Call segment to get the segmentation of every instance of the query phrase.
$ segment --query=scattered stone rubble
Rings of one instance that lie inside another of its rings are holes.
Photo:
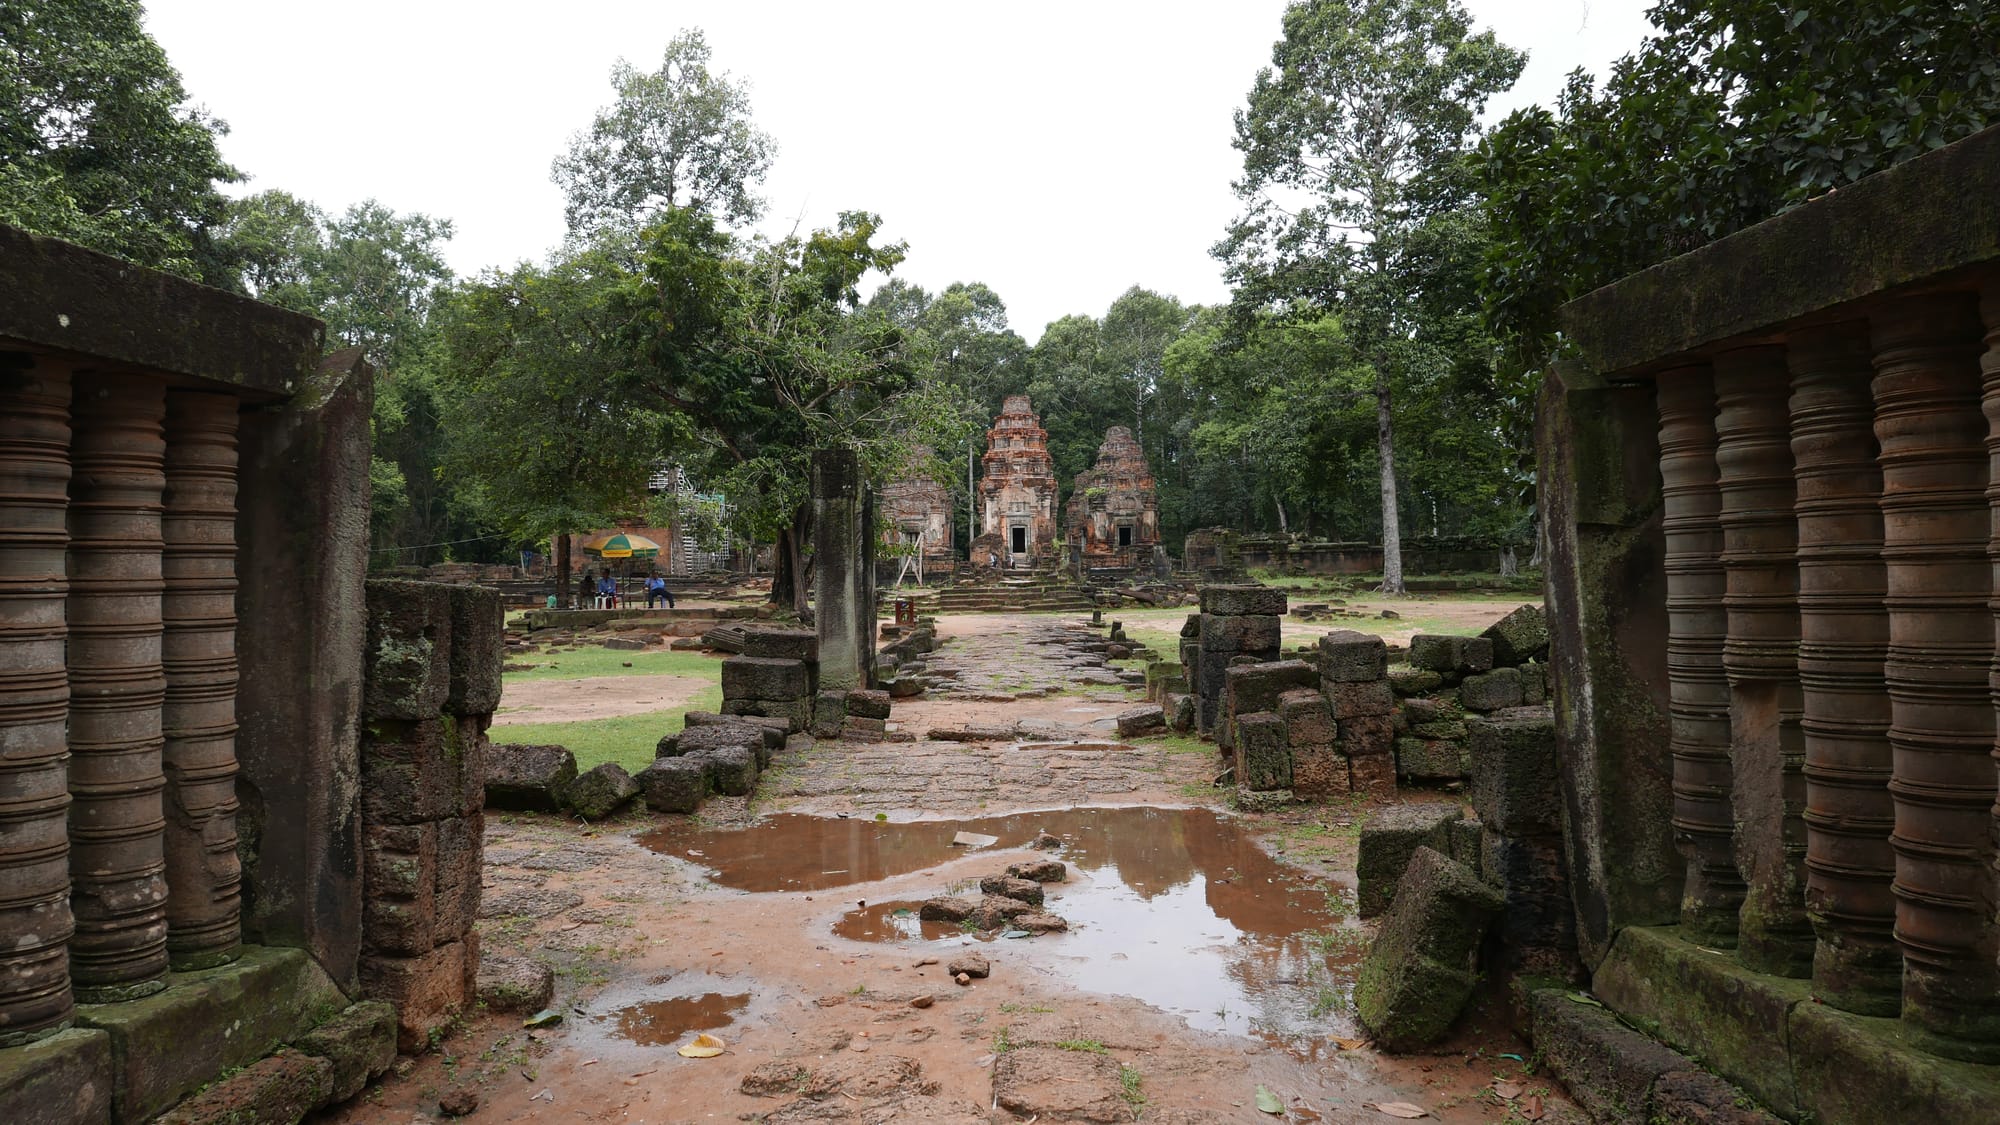
[[[1357,976],[1354,997],[1356,1016],[1380,1046],[1392,1051],[1415,1049],[1437,1041],[1447,1032],[1478,983],[1477,959],[1489,922],[1503,905],[1500,893],[1481,880],[1471,869],[1428,847],[1419,847],[1407,867],[1396,895]]]
[[[1016,929],[1038,934],[1067,931],[1067,920],[1045,909],[1044,883],[1065,881],[1067,867],[1060,861],[1045,859],[1011,863],[1004,873],[985,876],[979,880],[979,895],[945,894],[926,900],[919,909],[920,920],[965,924],[982,931]],[[948,971],[955,977],[961,972],[978,979],[987,976],[987,963],[980,959],[977,964],[954,962]]]

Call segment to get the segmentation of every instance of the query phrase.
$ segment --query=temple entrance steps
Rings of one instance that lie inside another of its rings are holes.
[[[1021,612],[1088,610],[1095,607],[1094,599],[1083,589],[1043,580],[1025,580],[1007,579],[996,585],[962,585],[946,588],[938,592],[937,611],[943,613]]]

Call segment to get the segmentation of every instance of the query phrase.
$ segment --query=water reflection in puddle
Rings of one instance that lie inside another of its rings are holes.
[[[1049,908],[1069,920],[1071,932],[1005,944],[1018,955],[1081,989],[1131,996],[1181,1016],[1195,1029],[1251,1033],[1294,1044],[1323,1034],[1352,1034],[1350,994],[1360,948],[1359,931],[1328,898],[1341,886],[1275,862],[1236,823],[1207,809],[1127,808],[1057,810],[964,820],[901,823],[782,814],[742,830],[661,829],[642,838],[649,847],[707,865],[716,883],[749,891],[810,890],[875,881],[945,863],[967,854],[949,843],[959,830],[996,836],[996,850],[1027,845],[1042,831],[1064,840],[1059,856],[1073,869],[1072,882],[1049,886]],[[915,901],[871,903],[838,918],[832,932],[849,940],[898,943],[957,942],[967,937],[953,924],[920,922]]]
[[[591,1014],[577,1022],[573,1034],[585,1050],[615,1050],[618,1046],[671,1047],[682,1043],[698,1032],[715,1032],[771,1014],[775,1002],[747,979],[697,972],[622,987],[603,994],[593,1001]]]

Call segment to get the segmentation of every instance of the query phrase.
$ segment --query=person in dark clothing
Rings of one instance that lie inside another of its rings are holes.
[[[578,581],[576,608],[581,609],[590,609],[596,593],[596,583],[592,572],[587,571],[582,574]]]

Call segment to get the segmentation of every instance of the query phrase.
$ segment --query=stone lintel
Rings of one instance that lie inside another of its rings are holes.
[[[2000,127],[1993,127],[1932,153],[1913,159],[1691,252],[1625,277],[1561,307],[1560,324],[1591,366],[1607,374],[1631,372],[1895,288],[1934,279],[1956,270],[2000,260],[2000,210],[1990,205],[2000,194]]]
[[[314,318],[134,264],[63,241],[0,225],[0,349],[44,350],[116,361],[135,369],[193,377],[268,396],[285,397],[306,386],[323,350],[324,326]]]
[[[229,1068],[248,1065],[347,1006],[349,1001],[303,950],[246,946],[238,961],[215,969],[169,974],[167,989],[153,996],[125,1003],[78,1006],[77,1024],[109,1035],[108,1079],[118,1121],[147,1121]]]

